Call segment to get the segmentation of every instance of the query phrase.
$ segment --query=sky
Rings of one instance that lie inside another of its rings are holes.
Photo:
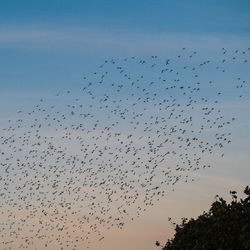
[[[65,91],[69,89],[76,93],[83,85],[83,77],[95,71],[98,66],[106,59],[117,59],[134,56],[141,58],[157,55],[162,60],[176,56],[184,46],[191,51],[195,50],[201,52],[201,58],[198,54],[197,62],[203,57],[217,55],[223,47],[230,51],[239,50],[246,50],[250,45],[250,2],[246,0],[182,0],[178,1],[170,0],[129,0],[125,1],[117,0],[89,0],[61,1],[35,0],[0,0],[0,127],[4,126],[7,120],[14,117],[19,109],[28,110],[35,105],[40,98],[46,98],[51,99],[55,93]],[[250,173],[249,164],[250,135],[249,96],[249,86],[245,91],[245,97],[241,103],[233,102],[233,93],[229,93],[223,104],[226,106],[225,112],[237,114],[239,118],[236,124],[231,128],[233,135],[233,142],[227,149],[227,156],[212,162],[217,167],[197,173],[196,181],[187,185],[180,185],[172,192],[155,206],[151,208],[137,220],[125,226],[123,230],[106,232],[105,240],[94,244],[92,249],[113,250],[133,249],[140,250],[147,250],[158,249],[153,245],[157,239],[163,242],[173,235],[173,228],[166,218],[171,217],[178,221],[183,217],[195,217],[208,209],[216,194],[222,195],[230,201],[229,191],[234,189],[241,192],[249,182]],[[239,71],[249,80],[249,71],[246,66]],[[206,73],[204,77],[209,77],[212,71]]]

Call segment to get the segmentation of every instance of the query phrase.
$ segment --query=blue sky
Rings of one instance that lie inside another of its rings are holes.
[[[0,72],[2,77],[0,84],[2,91],[9,89],[13,91],[17,90],[34,91],[38,88],[45,92],[47,85],[56,88],[72,82],[79,82],[80,71],[92,68],[106,57],[112,56],[141,55],[168,53],[185,45],[191,48],[200,48],[204,50],[217,49],[223,46],[230,47],[246,47],[250,38],[250,20],[249,13],[250,5],[249,1],[153,1],[149,0],[139,1],[127,1],[0,1],[0,53],[2,61]]]
[[[22,59],[22,68],[26,65],[32,69],[33,59],[40,58],[35,64],[42,66],[44,62],[57,66],[52,69],[63,67],[64,63],[76,61],[72,67],[79,65],[83,62],[77,55],[91,56],[93,61],[96,57],[111,55],[115,46],[115,54],[126,46],[126,53],[138,53],[138,47],[146,47],[144,53],[150,47],[158,47],[157,43],[164,36],[178,37],[173,43],[177,40],[181,43],[187,41],[199,41],[202,36],[217,40],[221,43],[230,39],[233,43],[236,36],[241,41],[250,36],[250,1],[236,1],[196,1],[177,1],[161,0],[155,1],[151,0],[127,1],[95,1],[64,1],[28,1],[7,1],[3,0],[0,4],[0,51],[2,60],[13,69],[19,69],[15,63]],[[134,43],[138,44],[137,48]]]
[[[249,34],[249,11],[250,3],[246,0],[234,1],[230,0],[218,1],[213,0],[209,1],[199,1],[195,0],[187,1],[160,0],[156,1],[151,0],[125,1],[117,1],[111,0],[103,1],[99,0],[87,1],[67,1],[63,0],[47,1],[28,1],[8,1],[2,0],[1,5],[0,14],[1,26],[8,25],[33,24],[39,25],[39,24],[51,26],[77,26],[81,25],[101,28],[106,29],[114,28],[121,29],[127,29],[144,30],[156,32],[192,32],[245,33]]]
[[[230,57],[235,49],[244,50],[250,47],[250,1],[246,0],[147,0],[88,0],[76,0],[72,1],[58,0],[0,0],[0,128],[8,118],[15,118],[17,110],[22,109],[28,111],[36,104],[40,98],[48,97],[49,102],[53,102],[55,93],[71,90],[77,95],[84,84],[83,77],[92,74],[104,60],[113,58],[120,60],[128,56],[135,56],[139,58],[147,58],[152,55],[158,55],[159,60],[175,57],[182,51],[182,47],[187,47],[186,53],[199,52],[193,62],[197,63],[204,58],[218,56],[219,60],[222,47],[228,49]],[[126,249],[132,249],[137,246],[136,250],[155,249],[153,244],[158,234],[164,239],[169,232],[164,232],[168,215],[177,218],[197,215],[207,208],[216,193],[224,195],[231,189],[242,190],[244,186],[249,180],[249,131],[250,127],[249,106],[249,85],[247,85],[242,102],[232,101],[237,93],[228,91],[224,103],[224,110],[226,115],[237,114],[239,118],[232,128],[234,143],[227,147],[228,158],[215,160],[211,158],[215,165],[220,167],[197,174],[197,181],[186,188],[181,186],[167,199],[151,210],[141,220],[129,225],[125,232],[121,233],[113,232],[116,237],[115,241],[112,234],[107,235],[108,239],[103,246],[97,245],[95,249],[117,249],[114,244],[126,243]],[[248,63],[239,69],[239,73],[249,82]],[[225,88],[230,80],[230,76],[237,77],[231,70],[228,75],[222,82]],[[59,105],[64,105],[68,98],[62,95]],[[204,73],[204,78],[209,77],[215,72],[212,70]],[[183,215],[182,206],[190,206]],[[229,69],[238,70],[235,66],[229,65]],[[137,239],[130,233],[136,231]],[[244,54],[240,58],[241,62],[245,60]],[[192,205],[187,203],[189,199],[193,201]],[[166,214],[166,207],[169,207],[169,214]],[[151,229],[155,228],[153,235]],[[134,73],[135,69],[129,69]]]

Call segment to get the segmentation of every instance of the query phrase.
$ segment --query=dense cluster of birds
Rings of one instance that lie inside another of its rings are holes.
[[[226,101],[237,102],[244,99],[243,93],[247,85],[247,80],[238,75],[236,71],[247,66],[250,49],[229,51],[224,48],[214,56],[207,55],[204,61],[198,52],[182,48],[179,55],[169,58],[154,55],[146,58],[133,57],[106,60],[92,73],[83,77],[83,87],[76,93],[70,89],[39,100],[30,111],[21,110],[1,128],[0,141],[1,168],[0,185],[0,249],[35,249],[36,243],[43,249],[52,247],[56,249],[84,249],[90,247],[93,241],[103,240],[106,231],[113,228],[122,229],[126,223],[139,217],[149,208],[165,197],[169,191],[173,191],[176,184],[182,182],[187,183],[195,180],[195,173],[211,166],[211,158],[224,156],[224,147],[232,141],[230,128],[237,115],[225,111],[223,105]]]

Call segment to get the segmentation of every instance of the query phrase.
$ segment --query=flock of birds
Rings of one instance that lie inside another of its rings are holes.
[[[188,183],[195,180],[195,173],[211,166],[211,158],[224,156],[224,147],[231,142],[231,124],[236,120],[236,115],[226,111],[222,105],[227,101],[238,102],[244,99],[243,94],[248,83],[236,71],[247,66],[250,49],[229,51],[223,49],[210,59],[201,60],[202,55],[197,52],[182,48],[179,55],[169,59],[155,56],[144,58],[133,57],[105,60],[93,73],[83,77],[84,85],[76,93],[71,90],[58,92],[50,98],[43,98],[29,111],[21,110],[1,128],[0,141],[1,170],[0,183],[0,249],[37,249],[53,248],[58,249],[83,249],[91,247],[92,241],[103,240],[106,231],[113,228],[122,229],[125,224],[141,216],[145,211],[165,197],[180,182]]]

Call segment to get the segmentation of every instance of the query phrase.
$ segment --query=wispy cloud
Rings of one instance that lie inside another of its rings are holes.
[[[0,28],[0,47],[12,45],[17,46],[31,46],[46,48],[61,49],[75,49],[81,52],[119,52],[119,54],[124,53],[154,53],[163,51],[180,49],[181,46],[186,46],[191,49],[202,49],[211,50],[223,47],[232,48],[245,48],[250,42],[250,36],[235,36],[204,33],[195,34],[183,33],[158,33],[134,32],[119,30],[108,31],[95,29],[91,29],[83,27],[61,28],[52,28],[20,27],[18,28]]]

